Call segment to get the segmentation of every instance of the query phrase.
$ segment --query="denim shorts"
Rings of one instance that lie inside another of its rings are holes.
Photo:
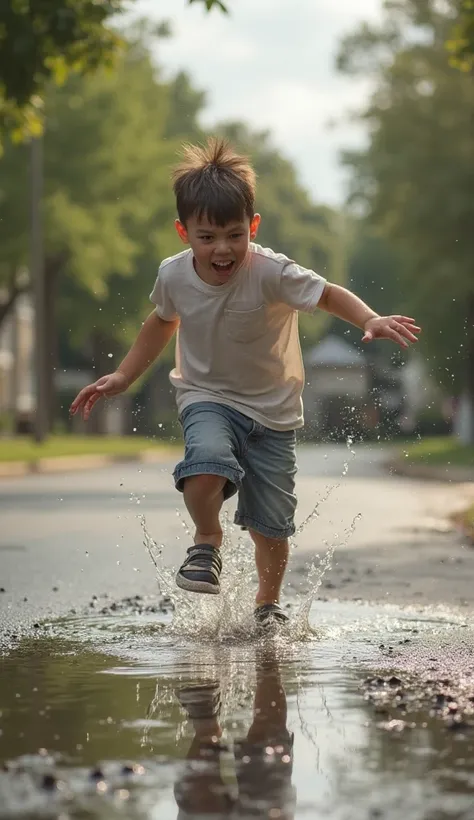
[[[224,499],[238,493],[238,503],[234,522],[244,529],[251,529],[271,538],[287,538],[295,533],[294,516],[296,505],[295,486],[296,464],[295,443],[296,435],[294,430],[275,431],[268,428],[228,406],[213,402],[196,402],[185,408],[180,417],[185,443],[185,458],[175,467],[174,476],[176,488],[182,492],[185,478],[196,475],[209,474],[221,476],[227,479],[224,489]]]

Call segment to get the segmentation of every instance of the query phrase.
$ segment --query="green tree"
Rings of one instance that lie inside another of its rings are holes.
[[[108,276],[111,271],[129,276],[133,258],[140,250],[133,240],[134,226],[148,215],[149,203],[156,191],[156,173],[163,175],[163,153],[170,158],[172,148],[162,142],[168,107],[168,90],[166,85],[157,81],[150,59],[135,45],[127,51],[114,74],[102,70],[87,79],[75,75],[61,88],[51,88],[47,99],[48,125],[45,137],[45,195],[44,199],[46,270],[59,264],[88,291],[99,296],[106,293]],[[1,165],[0,200],[0,236],[1,242],[0,269],[5,279],[8,271],[17,270],[28,262],[28,227],[27,150],[9,143]]]
[[[457,20],[447,44],[448,49],[452,55],[451,63],[465,72],[472,69],[474,65],[474,0],[459,0],[459,8]]]
[[[130,5],[124,0],[60,0],[7,0],[0,7],[0,131],[12,133],[17,140],[39,135],[42,131],[44,95],[51,82],[62,85],[71,72],[85,74],[95,71],[100,67],[115,65],[124,43],[112,21]],[[200,1],[209,11],[215,6],[226,12],[226,6],[219,0],[188,0],[189,4]]]
[[[11,0],[2,5],[0,16],[0,125],[18,137],[41,133],[42,99],[45,89],[51,80],[62,84],[71,70],[85,72],[94,71],[99,65],[110,64],[115,60],[120,43],[117,33],[107,25],[109,18],[123,7],[123,0],[108,0],[98,3],[93,0],[44,0],[40,3],[33,0]]]
[[[61,323],[66,323],[73,342],[79,347],[88,344],[91,353],[114,351],[114,338],[121,335],[126,338],[129,320],[141,289],[133,282],[147,252],[156,258],[166,254],[173,206],[169,189],[169,168],[177,152],[177,144],[164,138],[169,106],[169,85],[161,81],[148,53],[140,43],[134,43],[125,51],[115,73],[100,70],[89,76],[72,75],[64,86],[50,89],[46,102],[48,117],[44,141],[45,155],[44,235],[48,312],[49,352],[54,365],[57,325],[54,317],[59,314]],[[28,262],[28,223],[27,150],[25,146],[8,144],[1,166],[0,201],[0,275],[4,283]],[[12,289],[7,304],[11,304],[15,294]]]
[[[434,0],[400,0],[386,4],[385,22],[379,30],[365,26],[343,41],[339,59],[339,68],[350,74],[364,73],[374,77],[376,89],[361,118],[369,126],[370,142],[368,150],[346,156],[346,161],[353,169],[352,199],[366,208],[369,220],[385,233],[403,260],[402,293],[408,310],[415,314],[423,326],[423,346],[433,370],[447,389],[456,394],[466,388],[474,399],[474,278],[472,273],[474,208],[474,132],[472,128],[474,109],[474,88],[472,77],[449,66],[445,58],[444,42],[451,25],[456,3],[450,2],[446,11]]]

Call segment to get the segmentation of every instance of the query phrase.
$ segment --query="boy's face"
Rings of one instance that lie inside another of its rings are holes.
[[[251,222],[247,216],[241,221],[230,222],[224,228],[211,223],[204,217],[199,220],[194,216],[188,219],[185,226],[176,219],[176,229],[182,241],[191,246],[194,255],[196,271],[203,281],[212,285],[220,285],[230,281],[243,263],[248,252],[249,242],[255,239],[260,222],[260,216],[256,213]]]

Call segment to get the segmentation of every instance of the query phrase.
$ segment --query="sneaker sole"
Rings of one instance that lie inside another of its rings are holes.
[[[178,587],[184,590],[192,592],[208,594],[220,594],[220,586],[211,584],[203,581],[193,581],[185,578],[178,573],[176,576],[176,583]]]

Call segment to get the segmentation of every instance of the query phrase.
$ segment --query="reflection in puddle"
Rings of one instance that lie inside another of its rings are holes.
[[[302,642],[285,635],[269,641],[192,639],[169,632],[170,612],[118,609],[51,625],[50,636],[25,640],[2,661],[0,708],[0,759],[7,763],[0,775],[0,818],[140,818],[170,820],[237,818],[330,818],[334,820],[366,820],[372,818],[423,820],[471,820],[474,767],[470,720],[461,731],[453,731],[422,697],[409,701],[415,691],[404,678],[403,661],[409,668],[410,679],[426,684],[426,647],[463,646],[463,653],[454,653],[466,696],[474,641],[461,616],[442,611],[420,612],[316,601],[311,615],[312,633]],[[364,699],[364,680],[379,677],[378,691],[390,690],[394,698]],[[388,726],[394,719],[406,723],[400,731]],[[401,670],[396,682],[384,684],[399,666]],[[395,700],[404,686],[404,702]]]
[[[180,809],[180,818],[207,815],[229,817],[255,816],[257,811],[263,817],[293,818],[296,804],[295,788],[292,784],[293,742],[295,737],[287,728],[287,701],[275,648],[269,645],[256,651],[256,678],[251,726],[241,735],[236,731],[231,748],[224,738],[224,726],[220,719],[221,699],[221,686],[218,680],[188,684],[177,688],[176,695],[192,727],[191,741],[186,756],[186,763],[175,783],[174,792],[176,802]],[[234,732],[240,722],[234,721]]]

